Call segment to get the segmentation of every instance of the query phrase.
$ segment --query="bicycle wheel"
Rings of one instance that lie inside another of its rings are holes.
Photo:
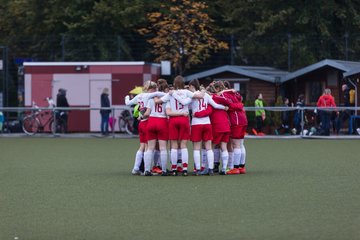
[[[119,117],[118,123],[119,131],[122,132],[124,131],[125,127],[125,121],[121,118],[123,117]]]
[[[22,128],[24,132],[28,135],[33,135],[38,132],[39,126],[40,126],[40,122],[36,117],[32,116],[28,116],[23,119],[23,121]]]
[[[133,120],[128,120],[125,124],[125,130],[129,135],[133,135],[134,128],[133,127]]]
[[[55,134],[57,129],[56,130],[55,121],[54,120],[50,120],[49,125],[49,129],[51,132],[51,133]]]

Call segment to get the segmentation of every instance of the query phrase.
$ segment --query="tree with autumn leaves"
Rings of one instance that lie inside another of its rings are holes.
[[[147,14],[149,25],[148,27],[139,29],[139,33],[149,37],[148,41],[153,47],[152,52],[156,57],[155,61],[170,60],[177,74],[182,74],[193,65],[199,64],[211,56],[211,52],[215,52],[219,50],[228,48],[227,43],[217,40],[214,36],[214,29],[212,25],[213,21],[206,12],[207,6],[204,2],[200,2],[188,0],[171,0],[168,4],[163,3],[158,11]]]

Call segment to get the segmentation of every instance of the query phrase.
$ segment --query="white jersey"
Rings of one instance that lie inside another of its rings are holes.
[[[204,98],[198,99],[193,99],[191,103],[191,107],[192,111],[193,114],[207,109],[209,103],[213,108],[220,109],[224,110],[225,108],[225,106],[215,103],[211,96],[206,93],[204,96]],[[211,124],[209,116],[204,117],[200,118],[193,116],[191,123],[191,125]]]
[[[151,109],[150,117],[166,118],[167,117],[165,107],[166,109],[166,103],[159,104],[155,103],[154,99],[149,99],[148,103],[146,107],[150,109]]]
[[[149,99],[156,97],[161,97],[165,95],[164,93],[160,92],[155,92],[151,93],[141,93],[135,96],[133,99],[129,100],[128,96],[126,96],[125,100],[125,104],[129,106],[137,104],[139,104],[139,108],[140,110],[144,110],[146,107]]]
[[[168,94],[163,97],[160,99],[164,102],[167,102],[166,108],[170,108],[172,112],[181,113],[189,112],[189,108],[188,104],[183,104],[172,96],[171,96]],[[191,91],[183,89],[179,90],[177,90],[175,91],[178,97],[184,100],[188,98],[191,98],[195,95]]]

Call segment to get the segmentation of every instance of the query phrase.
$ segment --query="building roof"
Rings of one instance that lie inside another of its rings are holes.
[[[357,68],[356,68],[350,71],[346,72],[343,73],[344,78],[345,77],[349,77],[357,74],[360,74],[360,67],[359,67]]]
[[[198,79],[203,78],[210,76],[211,76],[224,72],[230,72],[246,76],[253,78],[275,83],[276,76],[281,78],[281,77],[285,76],[288,72],[273,68],[269,67],[257,66],[242,66],[226,65],[219,67],[215,68],[205,71],[190,75],[186,77],[185,78],[185,82],[188,82],[194,79]]]
[[[327,66],[333,67],[346,73],[352,71],[356,69],[360,70],[360,62],[356,62],[337,60],[326,59],[298,70],[288,74],[280,80],[282,81],[280,82],[285,82],[296,78],[306,74],[324,67]]]
[[[23,65],[26,66],[76,66],[80,65],[97,66],[120,66],[139,65],[143,65],[150,64],[158,66],[160,66],[160,64],[149,63],[142,61],[121,62],[115,62],[117,61],[109,62],[111,61],[107,62],[24,62]]]

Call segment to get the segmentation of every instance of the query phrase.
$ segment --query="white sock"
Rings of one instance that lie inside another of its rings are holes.
[[[167,169],[167,161],[168,155],[167,157],[167,152],[168,151],[164,150],[160,152],[160,156],[161,164],[162,171],[166,171]]]
[[[170,155],[172,167],[172,170],[175,170],[177,166],[178,154],[178,150],[176,149],[171,149]]]
[[[144,152],[140,151],[137,151],[136,153],[134,166],[134,170],[139,170],[143,156],[144,156]]]
[[[151,167],[151,162],[153,158],[153,151],[148,150],[148,152],[147,150],[144,154],[144,167],[145,171],[150,171]]]
[[[193,152],[194,156],[192,157],[194,157],[194,161],[196,170],[199,170],[200,168],[200,150],[194,150],[194,154]]]
[[[228,163],[228,167],[229,169],[233,169],[234,167],[234,160],[233,162],[234,156],[234,152],[228,152],[229,156]]]
[[[235,166],[239,166],[240,165],[241,153],[241,149],[239,148],[235,148],[234,151],[234,164]]]
[[[214,163],[219,163],[220,161],[220,159],[221,153],[219,148],[215,148],[214,150],[213,148],[214,156]]]
[[[187,170],[188,168],[188,150],[187,148],[183,148],[182,150],[181,148],[181,157],[183,166],[183,170]]]
[[[214,154],[212,150],[208,150],[207,153],[208,165],[209,169],[214,169]]]
[[[226,171],[226,169],[228,165],[228,163],[229,155],[227,151],[223,151],[225,152],[221,152],[222,166],[222,170],[225,171]]]
[[[246,150],[244,144],[244,139],[239,140],[241,141],[240,143],[241,149],[240,147],[241,151],[241,156],[240,163],[241,165],[245,165],[246,161]]]

